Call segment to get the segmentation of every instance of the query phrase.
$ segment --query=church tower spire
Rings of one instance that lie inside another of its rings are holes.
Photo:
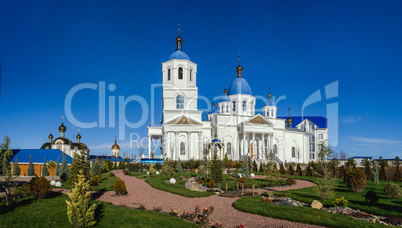
[[[176,39],[176,50],[182,50],[182,45],[183,41],[181,37],[180,36],[180,24],[178,24],[178,37]]]
[[[242,77],[242,73],[243,69],[241,65],[241,55],[239,52],[239,64],[237,68],[236,67],[237,77],[240,78]]]

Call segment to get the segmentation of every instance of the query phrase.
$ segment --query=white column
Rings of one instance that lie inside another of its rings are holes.
[[[198,132],[198,158],[196,159],[202,159],[203,151],[203,147],[202,136],[202,132]]]
[[[152,135],[149,135],[148,138],[148,143],[149,147],[148,152],[148,156],[150,159],[151,155],[150,157],[151,151],[152,144],[151,146],[152,140]]]
[[[175,132],[175,146],[174,159],[177,160],[178,160],[180,151],[179,144],[179,132]]]
[[[255,133],[253,133],[252,136],[252,143],[253,157],[256,157],[255,153],[256,155],[256,152],[255,147],[256,149],[255,143],[256,139],[255,141]]]
[[[186,147],[187,156],[187,160],[189,160],[191,158],[190,155],[191,151],[191,147],[190,142],[191,144],[191,137],[190,139],[191,135],[191,132],[187,132],[187,136],[186,140],[187,138],[186,142],[187,141],[186,145],[187,149]]]
[[[262,140],[261,138],[262,144],[262,151],[261,149],[262,153],[260,154],[262,154],[261,159],[265,158],[266,156],[265,140],[265,136],[263,132],[262,135]]]

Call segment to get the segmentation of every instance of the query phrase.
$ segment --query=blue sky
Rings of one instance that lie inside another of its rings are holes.
[[[48,138],[49,130],[53,128],[53,135],[59,136],[57,129],[65,112],[64,103],[68,91],[80,83],[112,83],[117,86],[114,92],[107,91],[106,96],[141,96],[149,103],[151,99],[151,84],[161,83],[161,65],[175,49],[175,39],[177,35],[177,24],[180,23],[184,50],[198,66],[198,93],[211,99],[215,96],[222,95],[225,83],[230,84],[236,76],[235,69],[238,63],[238,52],[242,54],[244,77],[250,84],[253,94],[266,97],[269,87],[274,97],[287,96],[278,105],[278,116],[287,116],[287,107],[292,106],[292,115],[301,115],[302,104],[310,95],[337,80],[339,84],[338,97],[311,105],[304,111],[305,115],[327,115],[326,106],[330,103],[339,103],[339,143],[335,150],[344,150],[350,156],[369,155],[389,158],[402,155],[402,138],[400,132],[402,128],[402,109],[400,105],[402,79],[402,24],[402,1],[196,1],[39,1],[10,1],[0,0],[0,51],[1,65],[0,136],[10,136],[13,148],[39,148]],[[73,100],[72,110],[76,118],[84,122],[98,121],[98,93],[92,89],[77,93]],[[109,153],[118,129],[109,127],[101,128],[81,129],[82,139],[95,154]],[[131,123],[140,120],[140,104],[133,102],[126,106],[126,117]],[[155,96],[155,120],[159,121],[161,110],[161,90],[157,89]],[[139,128],[126,130],[126,139],[134,132],[146,138],[146,125]],[[137,153],[137,148],[130,149],[127,141],[119,141],[123,152]],[[72,138],[72,124],[65,118],[68,138]],[[206,108],[206,104],[200,101],[199,108]],[[262,101],[256,105],[262,107]]]

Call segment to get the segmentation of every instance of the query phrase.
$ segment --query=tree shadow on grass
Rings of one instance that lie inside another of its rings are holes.
[[[106,193],[106,190],[100,190],[92,193],[92,197],[94,200],[98,200],[100,197]]]
[[[9,212],[13,211],[18,207],[25,206],[31,204],[34,200],[35,202],[36,198],[32,196],[28,197],[26,197],[26,198],[19,201],[18,202],[12,201],[9,207],[8,208],[5,204],[1,206],[0,207],[0,215],[5,214]],[[63,194],[56,192],[49,191],[45,199],[55,198],[59,196],[63,195]]]
[[[363,201],[359,201],[349,200],[349,202],[354,203],[352,204],[358,205],[370,207],[378,207],[378,208],[390,211],[400,211],[398,212],[402,211],[402,207],[398,206],[388,205],[379,203],[373,204],[369,203],[371,202]]]
[[[95,210],[95,219],[97,222],[97,223],[101,222],[102,218],[103,218],[105,209],[103,204],[99,204],[99,206],[98,204]]]

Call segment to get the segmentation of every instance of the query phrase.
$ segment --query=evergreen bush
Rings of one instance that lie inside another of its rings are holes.
[[[257,171],[261,172],[264,172],[263,164],[264,163],[260,162],[259,170]]]
[[[253,171],[256,172],[257,172],[257,164],[255,160],[253,162]]]
[[[397,198],[402,197],[402,193],[401,189],[399,185],[394,183],[388,183],[384,188],[385,195],[390,198]]]
[[[346,172],[346,170],[343,164],[340,169],[340,178],[344,179],[345,181]]]
[[[370,201],[371,204],[377,203],[378,201],[379,200],[377,195],[375,191],[371,190],[370,190],[366,193],[365,198],[365,200],[368,201]]]
[[[181,173],[182,172],[182,168],[181,163],[179,158],[177,165],[176,171],[177,173]]]
[[[49,172],[47,168],[46,161],[45,157],[44,160],[44,161],[42,169],[42,174],[41,172],[42,176],[49,176]]]
[[[244,160],[241,167],[241,172],[243,175],[243,176],[247,178],[249,175],[250,174],[249,169],[249,165],[248,167],[249,162],[246,160]]]
[[[288,174],[290,175],[294,175],[294,172],[293,167],[290,163],[288,169]]]
[[[372,161],[373,171],[372,176],[372,180],[375,185],[378,185],[379,183],[379,175],[377,163],[374,161]]]
[[[362,192],[365,188],[367,184],[366,181],[366,177],[364,173],[359,169],[355,168],[353,168],[347,172],[345,179],[345,183],[346,185],[351,191],[356,192]]]
[[[397,155],[394,162],[395,170],[394,177],[394,181],[399,182],[401,181],[401,177],[399,169],[400,161],[399,157]]]
[[[210,170],[210,175],[213,180],[217,183],[222,183],[223,179],[222,172],[222,163],[220,159],[219,159],[217,154],[215,152],[211,161]]]
[[[155,171],[152,164],[151,164],[149,169],[149,173],[152,175],[155,174]]]
[[[27,174],[29,176],[35,176],[34,166],[32,162],[32,156],[31,154],[29,163],[28,167]]]
[[[379,180],[384,181],[386,181],[387,180],[385,171],[385,167],[388,166],[388,162],[384,159],[383,160],[381,156],[379,159],[380,171],[379,176]]]
[[[14,165],[13,175],[16,176],[20,176],[21,171],[18,163],[18,158],[17,156],[16,161]]]
[[[55,172],[56,176],[60,176],[60,166],[59,159],[58,157],[56,168],[56,174]]]
[[[213,179],[209,181],[208,186],[210,188],[215,188],[216,184],[214,180]]]
[[[64,152],[63,154],[63,160],[60,168],[60,172],[59,175],[62,182],[63,182],[67,181],[68,177],[69,179],[70,173],[69,169],[66,159]]]
[[[47,195],[48,191],[52,189],[52,186],[51,186],[49,181],[43,176],[40,177],[34,176],[29,183],[28,189],[30,193],[34,195],[37,198],[43,198]]]
[[[281,174],[285,174],[285,169],[283,163],[281,163],[280,166],[279,173]]]
[[[123,180],[119,179],[117,179],[113,187],[116,194],[123,195],[127,193],[126,186],[125,187],[125,182]]]
[[[311,164],[309,163],[306,169],[306,176],[312,176]]]
[[[78,227],[89,227],[95,225],[96,221],[95,220],[95,210],[97,206],[96,204],[90,205],[91,195],[89,180],[88,181],[81,170],[77,176],[76,181],[74,184],[75,187],[72,190],[68,195],[71,201],[66,200],[67,206],[67,214],[70,222],[73,226]]]
[[[102,182],[101,181],[101,177],[99,175],[95,175],[93,179],[95,181],[98,183]]]
[[[296,175],[297,176],[302,176],[302,172],[300,164],[297,164]]]

